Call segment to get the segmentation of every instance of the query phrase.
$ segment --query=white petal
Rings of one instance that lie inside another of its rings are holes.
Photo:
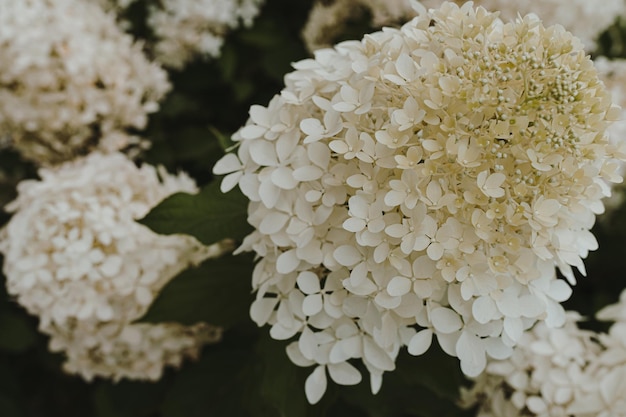
[[[443,307],[439,307],[434,309],[430,312],[430,318],[434,328],[439,332],[446,334],[452,333],[458,330],[463,326],[463,322],[457,313],[452,310],[448,308]]]
[[[521,336],[523,332],[523,324],[521,318],[505,317],[504,320],[504,332],[514,341],[518,341]]]
[[[234,188],[238,183],[243,174],[242,172],[235,172],[225,176],[222,180],[222,182],[220,185],[220,189],[222,193],[226,193]]]
[[[328,370],[329,374],[332,380],[338,384],[343,385],[355,385],[361,382],[362,377],[359,371],[355,367],[350,364],[346,362],[335,364],[328,364]]]
[[[410,355],[418,356],[424,354],[429,348],[432,342],[433,333],[431,329],[424,329],[415,334],[411,339],[408,346],[408,351]]]
[[[328,145],[331,150],[339,154],[344,154],[348,152],[349,148],[347,144],[342,140],[333,140]]]
[[[313,272],[309,271],[304,271],[299,273],[297,280],[297,284],[301,291],[308,295],[309,294],[319,293],[321,289],[318,275]]]
[[[355,233],[360,231],[364,229],[366,225],[366,224],[365,220],[357,218],[352,217],[347,219],[346,219],[343,224],[343,228],[348,231]]]
[[[279,255],[276,262],[276,268],[279,273],[283,274],[287,274],[294,271],[300,263],[300,259],[297,257],[296,250],[292,249]]]
[[[298,168],[293,171],[293,178],[299,181],[312,181],[318,179],[323,175],[323,171],[318,167],[310,165]]]
[[[391,207],[399,206],[400,205],[404,202],[406,198],[406,194],[403,192],[392,190],[391,190],[386,193],[384,200],[385,204],[386,204]]]
[[[486,359],[485,348],[478,337],[465,330],[460,336],[456,344],[456,351],[457,355],[461,361],[461,369],[466,376],[473,377],[477,376],[486,368]]]
[[[276,166],[278,163],[275,147],[273,143],[265,140],[255,140],[250,145],[250,156],[254,162],[262,166]]]
[[[509,346],[505,345],[500,337],[490,337],[485,340],[485,344],[486,352],[493,358],[497,360],[503,360],[510,357],[513,353],[513,349]]]
[[[392,296],[401,296],[408,293],[411,290],[412,282],[411,280],[405,277],[401,276],[393,277],[387,286],[387,292]]]
[[[286,167],[279,167],[272,172],[271,177],[271,181],[277,186],[283,189],[290,190],[294,188],[298,185],[298,181],[294,179],[292,170]]]
[[[550,288],[548,294],[551,298],[558,302],[562,302],[568,300],[572,293],[572,289],[564,280],[558,279],[550,282]]]
[[[239,135],[243,138],[248,140],[252,140],[260,138],[267,132],[267,128],[253,124],[251,124],[244,127],[238,131]]]
[[[351,215],[359,218],[364,219],[368,217],[369,213],[369,205],[366,200],[362,197],[357,195],[350,198],[348,204],[349,202],[349,210]]]
[[[361,336],[353,336],[346,339],[341,340],[336,343],[330,351],[329,357],[330,363],[338,363],[343,362],[351,358],[354,358],[360,356],[359,353],[361,349]]]
[[[519,303],[522,316],[530,318],[538,318],[543,315],[546,309],[545,303],[535,296],[531,294],[527,294],[519,298]],[[570,287],[563,282],[566,286],[571,291]]]
[[[262,298],[256,300],[251,304],[250,311],[250,315],[252,319],[259,327],[267,323],[278,302],[278,298]]]
[[[500,314],[494,301],[491,297],[487,296],[483,296],[476,298],[472,305],[472,314],[476,320],[478,322],[482,324],[488,323],[490,321],[498,318]]]
[[[289,358],[295,365],[302,367],[312,366],[315,362],[304,357],[300,351],[298,346],[298,342],[292,342],[287,346],[286,351]]]
[[[371,339],[367,336],[364,340],[364,349],[363,356],[370,364],[383,371],[392,371],[395,367],[394,361],[390,358],[388,354]]]
[[[370,371],[370,385],[371,391],[373,394],[377,394],[380,390],[382,385],[382,371],[381,373],[375,372]]]
[[[259,226],[259,231],[264,234],[268,235],[273,234],[278,232],[285,226],[287,222],[291,217],[287,214],[275,211],[273,211],[264,216]]]
[[[250,119],[257,124],[264,126],[268,126],[270,123],[270,113],[266,107],[259,105],[252,105],[249,110]]]
[[[303,119],[300,123],[300,128],[304,133],[308,135],[321,136],[324,132],[325,129],[320,120],[313,118]]]
[[[229,153],[224,155],[221,159],[217,161],[213,168],[213,173],[217,175],[221,175],[233,172],[238,170],[242,168],[242,165],[237,156],[233,153]]]
[[[410,81],[414,78],[415,68],[415,62],[407,53],[402,53],[396,61],[395,65],[397,73],[406,80]]]
[[[358,263],[362,260],[362,256],[360,252],[354,246],[348,245],[342,245],[333,251],[333,256],[337,262],[341,265],[346,266],[352,266]]]
[[[314,360],[317,351],[318,345],[317,340],[314,333],[310,328],[305,326],[299,338],[298,343],[299,350],[306,359]]]
[[[278,340],[285,340],[289,339],[295,335],[299,330],[299,326],[295,326],[287,327],[279,323],[275,323],[270,329],[270,335],[273,339]]]
[[[304,300],[302,306],[302,310],[304,314],[308,316],[312,316],[316,314],[322,310],[323,306],[323,302],[322,295],[318,293],[319,294],[312,294],[307,296]]]
[[[317,367],[307,378],[305,382],[305,392],[307,399],[310,404],[314,404],[318,402],[321,398],[325,392],[327,387],[327,380],[326,378],[325,367],[321,365]]]

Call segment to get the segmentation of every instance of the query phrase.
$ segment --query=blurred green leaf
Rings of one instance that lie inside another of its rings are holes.
[[[242,417],[251,416],[247,408],[253,405],[248,403],[246,398],[250,391],[254,389],[257,384],[253,372],[255,362],[251,352],[244,349],[229,350],[209,349],[204,352],[199,362],[185,368],[177,375],[174,383],[165,398],[161,409],[162,417],[191,417],[224,416]]]
[[[248,312],[253,298],[251,294],[251,278],[254,265],[252,255],[247,254],[237,256],[227,255],[217,259],[209,259],[197,268],[192,268],[183,272],[167,284],[162,290],[144,317],[138,321],[156,323],[161,322],[174,321],[190,325],[199,322],[205,322],[226,327],[248,320]]]
[[[123,381],[118,383],[104,382],[98,384],[94,394],[94,402],[96,407],[97,417],[122,417],[143,416],[152,415],[158,408],[161,400],[167,387],[163,379],[155,383],[151,382]]]
[[[227,238],[240,240],[253,230],[247,222],[247,205],[248,201],[237,188],[225,194],[219,190],[219,181],[214,181],[202,189],[198,194],[177,193],[165,199],[143,218],[138,221],[159,234],[171,234],[182,233],[194,236],[201,242],[207,245],[215,243]]]
[[[17,353],[25,351],[34,346],[37,340],[37,333],[35,328],[25,317],[13,312],[6,311],[0,313],[0,333],[3,337],[0,337],[0,349],[8,352]]]
[[[13,399],[0,393],[0,416],[5,417],[20,417],[24,416],[22,411],[17,402]]]

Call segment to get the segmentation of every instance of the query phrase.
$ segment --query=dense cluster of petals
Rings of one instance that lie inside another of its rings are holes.
[[[80,0],[1,0],[0,5],[0,136],[8,136],[17,150],[30,159],[43,165],[65,161],[96,147],[103,141],[106,148],[128,146],[129,136],[122,137],[121,132],[145,127],[148,114],[158,109],[158,102],[169,89],[166,73],[157,65],[147,60],[138,44],[134,44],[132,38],[119,30],[113,17],[105,13],[98,5]]]
[[[145,215],[164,198],[176,192],[196,192],[195,183],[186,174],[172,175],[148,165],[137,166],[122,154],[94,154],[47,169],[40,169],[40,180],[24,180],[18,186],[18,197],[6,207],[15,214],[0,233],[0,251],[3,255],[7,290],[30,313],[39,317],[39,330],[51,336],[50,349],[64,352],[67,357],[65,368],[88,378],[95,376],[157,379],[165,365],[178,365],[185,355],[193,356],[204,343],[219,339],[219,330],[207,325],[183,326],[176,324],[131,324],[145,313],[161,288],[182,270],[211,256],[220,255],[221,245],[205,247],[188,235],[158,235],[135,221]]]
[[[597,3],[587,0],[527,0],[523,1],[511,0],[474,0],[474,4],[482,6],[491,11],[499,12],[502,20],[513,20],[518,16],[533,13],[537,14],[546,25],[560,24],[582,41],[586,49],[590,52],[596,49],[598,37],[620,17],[626,16],[626,3],[621,0],[604,0],[599,8]],[[438,7],[443,0],[419,0],[427,7]],[[463,4],[466,0],[455,0],[458,4]]]
[[[580,319],[574,312],[569,314],[567,323],[561,328],[550,328],[541,322],[523,335],[512,356],[505,360],[491,360],[485,372],[478,377],[470,389],[462,390],[462,401],[465,406],[477,406],[477,417],[626,417],[626,290],[618,303],[607,307],[598,313],[599,319],[615,321],[607,334],[578,329],[576,321]]]
[[[598,245],[589,230],[603,207],[601,199],[611,194],[607,182],[622,181],[616,170],[623,154],[607,141],[606,127],[619,113],[578,40],[559,26],[545,28],[533,14],[506,24],[481,7],[445,3],[438,9],[420,10],[418,16],[398,30],[390,28],[316,52],[314,59],[299,61],[285,79],[287,87],[266,106],[251,106],[249,122],[233,136],[239,149],[218,162],[213,172],[227,175],[221,184],[225,191],[237,185],[250,200],[248,220],[256,229],[239,248],[259,255],[252,282],[256,295],[250,314],[259,325],[270,324],[273,339],[298,339],[287,348],[291,359],[300,366],[317,365],[305,385],[309,401],[316,402],[326,389],[326,371],[337,384],[356,384],[362,377],[349,360],[359,357],[370,372],[373,392],[379,389],[383,372],[393,370],[399,349],[406,345],[410,354],[419,355],[428,350],[434,335],[446,353],[458,357],[464,374],[475,376],[485,369],[487,358],[505,359],[526,329],[539,319],[552,327],[564,324],[565,314],[561,304],[572,292],[565,280],[557,279],[555,265],[574,284],[572,265],[584,273],[583,258]]]
[[[404,23],[415,16],[415,11],[411,5],[410,0],[341,0],[327,1],[319,0],[314,3],[302,32],[302,36],[306,46],[310,52],[326,47],[330,47],[336,43],[336,38],[344,32],[348,23],[356,19],[361,18],[363,14],[368,14],[371,18],[370,25],[374,28],[379,28],[385,26],[391,26]]]
[[[158,5],[151,5],[147,22],[157,39],[154,48],[154,55],[156,60],[169,67],[180,68],[197,56],[207,56],[215,57],[219,56],[224,37],[229,31],[238,27],[242,24],[249,26],[258,13],[262,0],[161,0]]]

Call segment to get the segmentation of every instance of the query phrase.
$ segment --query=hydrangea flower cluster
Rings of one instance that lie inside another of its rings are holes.
[[[151,5],[148,18],[148,23],[157,38],[154,48],[155,59],[165,65],[174,68],[181,68],[195,56],[200,55],[219,56],[225,34],[231,29],[237,28],[242,21],[244,25],[249,26],[258,13],[262,0],[162,0],[159,5]]]
[[[521,14],[536,13],[546,25],[560,24],[576,36],[580,38],[589,52],[596,49],[599,35],[615,22],[618,17],[626,15],[626,3],[621,0],[604,0],[599,8],[597,3],[587,0],[528,0],[524,1],[508,0],[475,0],[474,4],[482,6],[491,11],[499,11],[502,20],[512,20]],[[420,0],[427,7],[436,7],[441,4],[443,0]],[[466,0],[456,0],[458,4],[463,4]]]
[[[248,221],[256,228],[238,250],[255,251],[259,256],[252,282],[257,295],[250,312],[257,325],[271,324],[270,336],[277,339],[299,338],[287,348],[292,361],[301,366],[317,365],[304,386],[310,403],[318,401],[326,387],[326,371],[337,384],[357,384],[362,376],[347,360],[360,357],[370,373],[373,392],[379,389],[384,371],[392,370],[399,349],[406,345],[410,354],[419,355],[428,349],[435,334],[444,351],[459,358],[464,373],[476,376],[486,367],[487,357],[506,358],[525,329],[540,319],[555,327],[566,321],[560,302],[570,297],[571,287],[556,277],[555,264],[574,283],[573,266],[584,272],[583,258],[598,245],[589,230],[610,190],[605,181],[618,182],[616,157],[624,158],[604,135],[608,124],[618,113],[579,41],[559,26],[545,28],[533,14],[507,24],[481,7],[444,3],[439,9],[419,11],[419,16],[399,29],[388,29],[317,52],[315,58],[295,63],[295,71],[286,76],[286,88],[265,107],[252,105],[249,122],[233,136],[239,145],[237,154],[228,154],[215,166],[214,173],[224,174],[223,191],[238,186],[250,200]]]
[[[599,319],[616,321],[605,335],[579,329],[575,322],[581,319],[576,313],[570,312],[566,325],[561,328],[549,328],[543,323],[538,323],[532,330],[525,333],[509,359],[490,361],[485,372],[478,377],[471,388],[462,390],[462,401],[466,407],[478,406],[477,417],[520,417],[524,416],[541,417],[626,417],[626,291],[621,294],[620,302],[605,308],[598,313]]]
[[[612,142],[617,143],[623,141],[626,136],[626,59],[620,59],[610,60],[604,57],[599,57],[594,60],[594,64],[599,74],[600,78],[611,93],[612,101],[622,107],[622,112],[619,121],[615,122],[608,128],[609,136]]]
[[[158,235],[136,221],[167,196],[176,192],[196,192],[195,182],[183,174],[175,176],[148,165],[138,167],[123,155],[93,153],[88,156],[47,169],[40,169],[41,180],[24,180],[18,186],[19,197],[6,207],[15,213],[0,235],[0,250],[4,255],[4,271],[8,291],[30,313],[39,317],[41,331],[51,336],[50,349],[66,351],[67,356],[66,369],[88,378],[96,375],[117,378],[159,378],[164,365],[178,365],[184,356],[193,356],[204,343],[219,339],[219,330],[207,325],[186,327],[178,324],[131,324],[145,313],[160,289],[182,270],[209,257],[219,255],[223,248],[219,245],[205,247],[188,235]]]
[[[313,5],[302,33],[303,39],[307,48],[311,52],[326,47],[330,47],[335,43],[336,37],[342,33],[347,22],[359,17],[362,11],[371,14],[371,27],[391,26],[404,23],[416,15],[410,0],[318,0]]]
[[[147,60],[138,44],[134,44],[131,37],[121,32],[116,25],[113,17],[106,14],[98,5],[79,0],[27,0],[21,1],[1,0],[0,8],[0,136],[8,135],[16,148],[27,158],[45,165],[65,161],[100,145],[108,150],[115,150],[137,140],[120,133],[129,128],[144,128],[148,114],[158,109],[158,102],[170,88],[166,73],[157,65]]]
[[[613,144],[618,145],[624,141],[626,137],[626,59],[618,59],[610,60],[605,57],[599,57],[594,60],[594,65],[598,71],[600,78],[611,93],[612,101],[622,107],[622,111],[619,120],[611,124],[607,130],[610,140]],[[624,186],[621,184],[614,188],[611,197],[604,201],[607,212],[617,209],[624,199]],[[606,215],[599,218],[601,222],[607,222],[611,220],[612,216]],[[626,169],[626,165],[621,164],[619,172],[623,176]]]

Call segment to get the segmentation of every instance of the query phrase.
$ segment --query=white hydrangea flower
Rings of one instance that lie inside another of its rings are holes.
[[[107,14],[96,4],[79,0],[26,0],[20,1],[0,0],[0,135],[9,135],[15,147],[26,157],[44,165],[68,160],[97,146],[101,138],[108,145],[124,146],[137,141],[128,137],[120,143],[120,132],[129,128],[140,129],[145,127],[148,114],[158,109],[158,102],[170,88],[166,74],[160,67],[146,59],[141,50],[141,45],[134,44],[132,38],[119,30],[113,17]],[[114,135],[115,139],[105,140],[109,135]]]
[[[596,381],[588,372],[598,358],[602,348],[593,338],[594,332],[580,330],[575,323],[581,318],[574,313],[570,313],[567,323],[561,328],[549,328],[543,323],[538,323],[532,330],[525,333],[511,357],[505,360],[491,360],[485,372],[476,379],[472,388],[468,390],[462,389],[462,404],[467,407],[479,404],[477,417],[520,417],[525,416],[548,417],[590,417],[598,414],[578,413],[573,414],[572,409],[589,390],[597,392]]]
[[[580,330],[575,323],[581,317],[570,311],[566,325],[561,328],[549,328],[543,323],[538,323],[534,328],[523,335],[512,356],[504,360],[490,360],[485,372],[475,379],[474,384],[470,389],[462,389],[462,404],[466,407],[478,406],[477,417],[622,417],[626,416],[626,290],[618,303],[604,308],[597,314],[600,319],[617,321],[611,326],[608,334]]]
[[[341,34],[347,22],[360,17],[363,12],[371,14],[371,26],[376,27],[390,26],[403,23],[414,17],[416,13],[409,0],[318,0],[313,5],[302,33],[302,37],[307,48],[310,52],[333,45],[337,36]]]
[[[196,192],[195,182],[184,174],[172,175],[148,165],[137,166],[124,155],[92,153],[88,156],[47,169],[40,169],[41,180],[24,180],[18,186],[18,197],[6,207],[15,214],[1,232],[0,251],[5,255],[4,268],[8,292],[31,313],[40,318],[40,330],[51,336],[51,349],[64,351],[67,355],[66,369],[90,378],[96,375],[109,377],[158,378],[164,365],[177,365],[187,353],[193,356],[205,342],[215,340],[220,331],[205,325],[187,327],[175,324],[130,324],[145,313],[161,288],[182,270],[222,251],[221,245],[206,247],[188,235],[158,235],[135,221],[146,214],[165,197],[176,192]]]
[[[99,376],[118,380],[124,378],[146,380],[157,380],[161,378],[165,366],[179,367],[185,358],[197,359],[202,347],[209,343],[215,343],[221,340],[221,328],[201,323],[191,326],[186,326],[176,323],[146,324],[133,324],[113,321],[96,325],[87,321],[76,321],[62,328],[57,326],[50,334],[50,350],[63,353],[68,357],[63,366],[66,372],[79,375],[88,381]]]
[[[499,11],[503,20],[513,20],[519,15],[525,15],[529,13],[536,13],[546,25],[552,25],[559,24],[579,38],[583,43],[588,51],[596,50],[598,37],[621,16],[626,16],[626,3],[622,0],[603,0],[601,4],[587,0],[526,0],[522,1],[512,0],[474,0],[474,4],[482,6],[491,11]],[[438,7],[443,0],[420,0],[425,7]],[[466,0],[455,0],[458,4],[463,4]]]
[[[599,74],[600,78],[604,83],[611,93],[613,102],[621,106],[622,108],[620,119],[614,123],[607,129],[611,142],[617,145],[626,141],[626,59],[618,59],[610,60],[605,57],[599,57],[594,60],[594,64]],[[605,205],[608,211],[614,210],[621,205],[624,199],[624,188],[622,184],[613,189],[612,196],[605,201]],[[625,164],[620,164],[619,170],[619,174],[623,176],[626,169]],[[610,217],[604,215],[600,220],[610,221]]]
[[[238,27],[242,21],[245,26],[250,26],[254,18],[259,12],[259,8],[264,0],[163,0],[157,5],[151,5],[148,17],[148,24],[153,31],[157,39],[154,48],[155,59],[167,66],[180,69],[197,55],[219,56],[224,37],[228,31]]]
[[[226,155],[214,168],[216,174],[228,174],[221,185],[224,191],[237,185],[250,200],[248,221],[256,228],[239,250],[253,250],[260,256],[252,281],[257,296],[250,313],[258,325],[270,324],[273,339],[299,338],[288,351],[297,365],[318,365],[305,386],[309,401],[316,402],[324,393],[327,372],[336,383],[356,383],[360,378],[348,359],[361,358],[370,372],[373,392],[379,389],[383,372],[393,370],[398,350],[405,345],[414,356],[425,353],[435,335],[445,352],[460,358],[462,371],[473,377],[485,368],[488,357],[505,358],[527,328],[539,319],[554,327],[566,321],[561,304],[572,293],[568,284],[556,278],[555,265],[574,283],[573,266],[584,272],[583,258],[598,245],[589,230],[610,191],[605,181],[619,181],[612,168],[618,151],[609,142],[604,130],[618,112],[577,39],[559,26],[545,28],[534,15],[506,24],[484,9],[447,3],[419,16],[399,29],[388,29],[317,52],[314,59],[300,61],[286,78],[286,88],[265,107],[251,106],[249,123],[235,134],[239,153]]]

